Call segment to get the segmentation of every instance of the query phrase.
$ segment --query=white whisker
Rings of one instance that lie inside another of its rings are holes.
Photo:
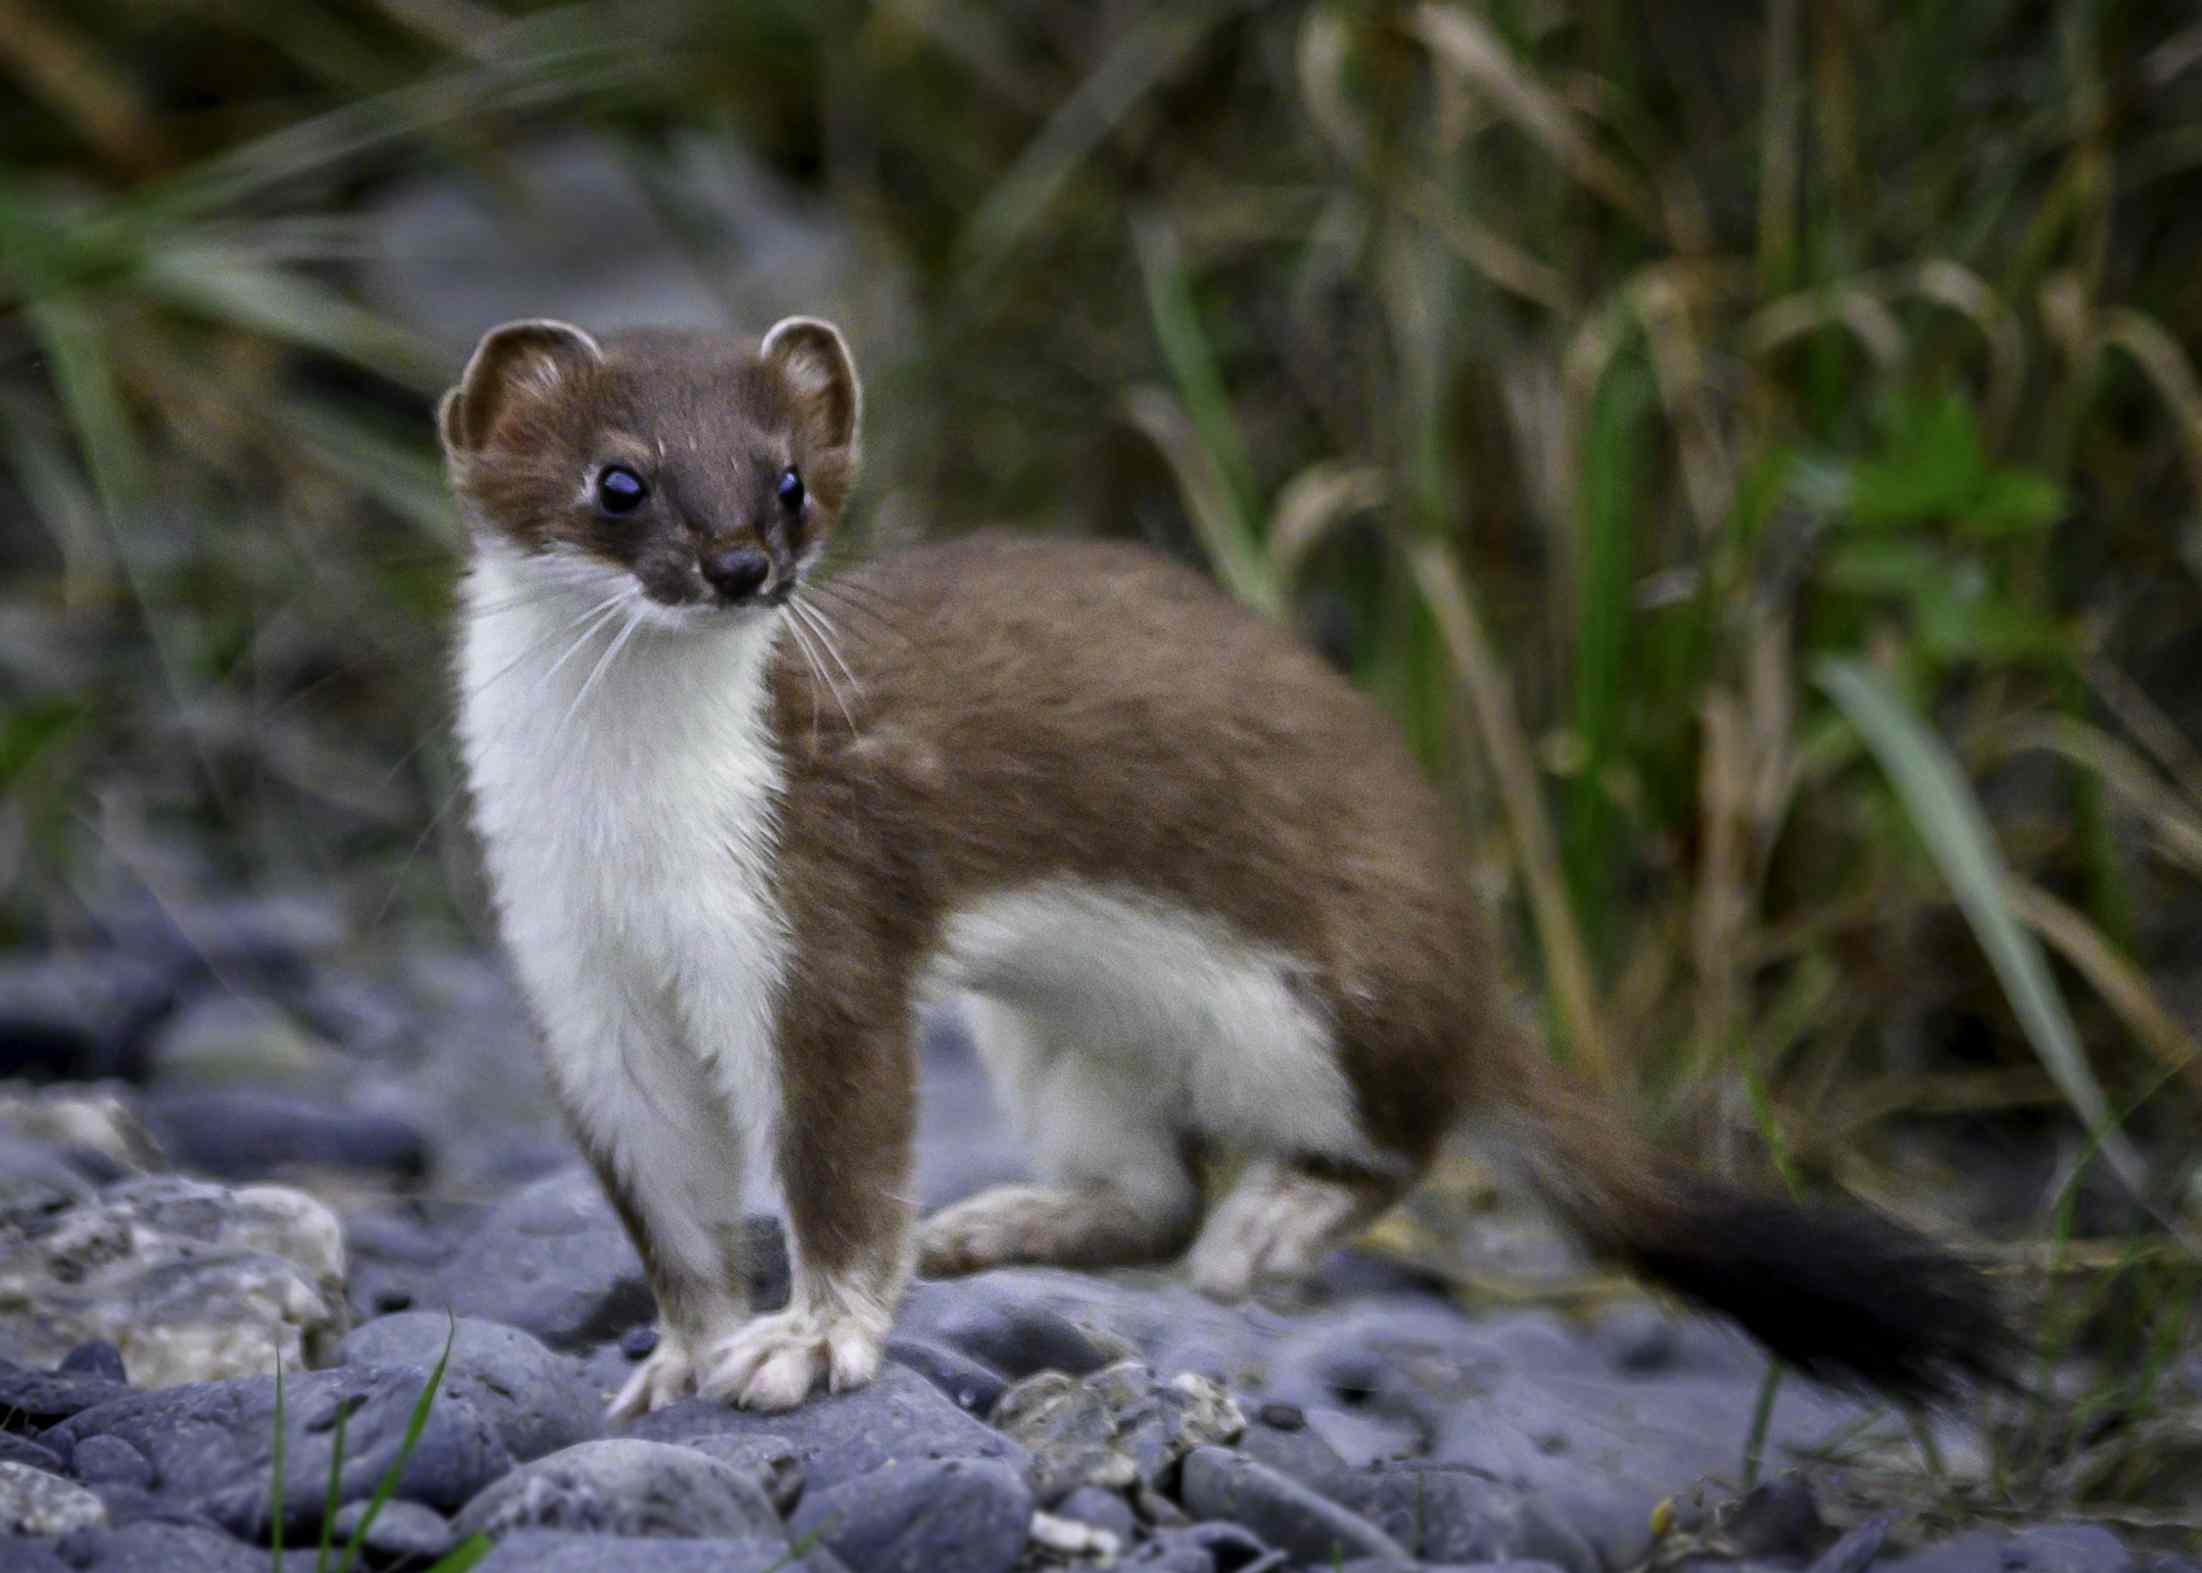
[[[622,593],[592,613],[589,623],[574,640],[572,644],[540,676],[528,696],[529,703],[541,695],[560,669],[615,620],[630,598],[626,593]]]
[[[828,670],[813,655],[812,664],[837,702],[849,727],[852,738],[857,735],[858,728],[846,698]],[[795,615],[788,624],[792,630],[800,630],[811,625],[800,615],[802,610],[799,601],[790,598],[784,608]],[[839,661],[838,655],[828,642],[826,648],[835,661]],[[823,641],[823,636],[812,626],[812,633]],[[804,639],[805,649],[809,650],[809,640]]]
[[[645,616],[638,606],[629,610],[627,622],[612,640],[587,677],[552,735],[552,749],[587,699],[597,682],[605,675],[625,644],[642,625]]]
[[[546,648],[550,644],[621,603],[627,594],[622,590],[582,612],[569,622],[552,630],[531,644],[516,657],[464,695],[464,699],[478,697],[492,685]]]
[[[823,610],[800,598],[791,598],[789,605],[817,634],[829,655],[847,678],[861,704],[865,696],[862,683],[842,656],[837,640],[839,630],[827,617]]]
[[[818,703],[816,695],[818,686],[831,687],[824,670],[802,624],[793,618],[788,618],[785,625],[801,651],[808,666],[818,681],[812,690],[813,710],[811,733],[811,744],[814,751],[817,745]]]

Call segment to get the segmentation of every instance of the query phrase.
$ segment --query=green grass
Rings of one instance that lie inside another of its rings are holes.
[[[340,1506],[349,1405],[340,1405],[335,1421],[314,1565],[315,1573],[354,1573],[374,1521],[393,1494],[405,1466],[425,1428],[444,1377],[456,1335],[456,1317],[452,1317],[443,1347],[412,1407],[397,1452],[378,1479],[364,1511],[341,1549],[331,1539]],[[280,1356],[276,1366],[276,1393],[270,1491],[270,1549],[272,1573],[281,1573],[284,1565],[284,1500],[286,1443],[284,1374]],[[464,1573],[493,1549],[487,1537],[477,1534],[458,1544],[427,1568],[424,1573]]]

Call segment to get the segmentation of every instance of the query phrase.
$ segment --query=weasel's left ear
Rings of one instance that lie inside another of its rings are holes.
[[[814,317],[788,317],[772,327],[760,344],[760,359],[780,373],[795,396],[814,437],[826,447],[853,450],[857,443],[861,409],[861,389],[848,345],[833,323]]]
[[[595,338],[576,326],[551,319],[528,319],[502,324],[482,336],[457,385],[446,394],[438,407],[438,428],[447,454],[455,460],[481,449],[506,411],[528,396],[540,397],[556,392],[564,378],[603,359],[603,351]]]

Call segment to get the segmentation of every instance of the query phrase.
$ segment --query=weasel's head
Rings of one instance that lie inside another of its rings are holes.
[[[477,535],[515,553],[534,574],[583,594],[620,596],[667,626],[701,624],[738,608],[780,606],[819,557],[838,521],[856,475],[860,388],[847,344],[832,323],[797,316],[778,323],[759,342],[653,330],[598,338],[561,321],[508,322],[486,334],[439,410],[439,427],[453,487]]]

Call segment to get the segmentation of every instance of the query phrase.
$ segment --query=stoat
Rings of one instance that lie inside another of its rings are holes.
[[[2003,1325],[1980,1280],[1934,1246],[1872,1215],[1804,1208],[1731,1188],[1658,1157],[1609,1109],[1568,1081],[1514,1023],[1453,820],[1378,709],[1287,634],[1160,557],[1126,546],[982,535],[817,575],[857,477],[860,383],[841,332],[820,319],[788,318],[758,340],[658,331],[603,336],[542,319],[491,330],[440,407],[441,442],[473,543],[464,594],[459,733],[504,940],[540,1021],[551,1078],[575,1134],[640,1249],[661,1314],[661,1339],[612,1406],[630,1417],[694,1392],[771,1410],[872,1379],[906,1278],[1025,1263],[1095,1266],[1185,1259],[1193,1283],[1220,1298],[1305,1270],[1406,1191],[1450,1131],[1478,1118],[1589,1246],[1721,1312],[1811,1374],[1925,1397],[1996,1369]],[[1041,1180],[985,1191],[917,1224],[908,1194],[914,1103],[913,1016],[922,1000],[967,995],[978,1045]],[[786,1195],[795,1278],[787,1309],[752,1319],[742,1297],[743,1177],[751,1153],[770,1160]],[[1244,1160],[1206,1208],[1196,1177],[1209,1151]]]

